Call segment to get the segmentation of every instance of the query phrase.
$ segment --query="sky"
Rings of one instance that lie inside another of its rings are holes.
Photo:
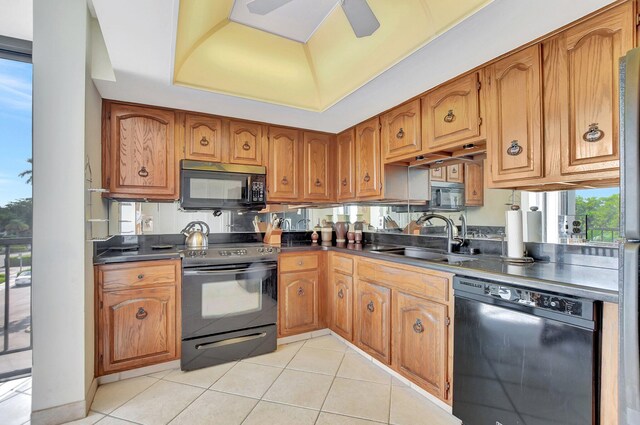
[[[25,161],[32,156],[32,64],[8,60],[0,58],[0,206],[4,206],[11,201],[18,199],[31,197],[31,185],[25,183],[26,179],[18,177],[19,173],[32,167]]]

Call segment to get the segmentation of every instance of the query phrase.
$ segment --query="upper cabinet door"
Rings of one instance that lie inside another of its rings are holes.
[[[299,131],[293,129],[274,127],[270,127],[269,132],[269,152],[268,175],[268,201],[284,201],[297,200],[299,197],[299,179],[298,175],[299,171]]]
[[[186,114],[185,119],[185,159],[215,162],[222,162],[222,148],[223,144],[222,131],[222,122],[219,118],[208,116],[192,114]]]
[[[304,188],[304,199],[310,200],[327,201],[331,200],[332,196],[332,185],[330,179],[333,178],[330,168],[331,148],[331,137],[326,134],[308,132],[304,132],[303,138],[304,144],[304,176],[303,180]]]
[[[377,117],[356,126],[356,151],[359,156],[356,162],[356,194],[358,198],[372,198],[379,197],[382,192],[382,167],[380,153],[380,136],[379,121]]]
[[[568,134],[564,134],[560,137],[561,149],[561,173],[565,174],[614,169],[619,168],[619,58],[633,47],[633,9],[631,1],[569,29],[558,37],[561,51],[558,57],[560,85],[563,89],[558,94],[568,94],[568,99],[559,99],[568,111],[562,114]]]
[[[487,67],[489,90],[487,113],[488,134],[487,151],[491,169],[491,174],[493,182],[541,177],[544,169],[542,151],[541,58],[540,45],[535,45],[494,63]]]
[[[381,116],[381,137],[383,153],[385,162],[389,162],[418,153],[422,148],[420,109],[420,99],[415,100],[400,106]]]
[[[233,164],[254,165],[263,166],[263,140],[264,130],[262,125],[255,123],[231,120],[230,126],[229,162]]]
[[[430,177],[431,181],[441,182],[445,182],[446,180],[446,168],[448,167],[441,166],[439,167],[430,169]]]
[[[109,190],[109,196],[117,198],[143,198],[163,200],[177,199],[176,168],[174,149],[174,111],[127,105],[105,103],[104,108],[110,108],[106,116],[110,123],[103,150],[103,162],[105,169],[105,183]]]
[[[446,166],[447,182],[464,183],[464,167],[460,164],[456,164],[454,165]]]
[[[464,165],[465,181],[464,183],[465,187],[465,206],[484,206],[484,182],[483,167],[481,164],[473,163],[467,163]]]
[[[479,73],[475,72],[461,78],[457,79],[430,92],[422,98],[422,137],[426,146],[426,151],[429,152],[462,146],[466,142],[481,138],[480,99],[480,86]]]
[[[352,128],[342,133],[337,136],[337,160],[338,186],[337,195],[338,201],[351,200],[356,197],[355,186],[355,161],[354,157],[355,151],[355,129]]]

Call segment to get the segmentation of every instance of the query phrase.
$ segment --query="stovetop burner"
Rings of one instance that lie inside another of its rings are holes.
[[[232,263],[240,261],[244,262],[263,261],[275,261],[280,250],[279,248],[264,244],[246,244],[226,245],[211,245],[205,249],[185,249],[180,251],[184,263],[191,264],[195,263],[200,264],[215,264]]]

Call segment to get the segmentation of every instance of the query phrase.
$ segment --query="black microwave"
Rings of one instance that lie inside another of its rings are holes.
[[[266,207],[266,168],[259,166],[236,165],[187,160],[181,160],[181,179],[180,200],[181,208],[187,210],[260,210]]]

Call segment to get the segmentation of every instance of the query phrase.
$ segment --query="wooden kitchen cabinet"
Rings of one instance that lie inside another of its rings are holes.
[[[174,112],[170,110],[104,101],[103,106],[103,156],[102,160],[103,170],[103,187],[109,190],[107,197],[127,199],[174,200],[179,198],[177,177],[178,167],[175,154],[174,133],[175,120]]]
[[[269,127],[269,157],[267,177],[268,189],[268,202],[284,202],[298,200],[300,196],[299,184],[300,145],[299,130],[275,127]]]
[[[386,364],[391,364],[391,333],[390,335],[391,327],[391,290],[383,286],[358,279],[356,287],[355,312],[356,315],[354,341],[357,346],[380,361]]]
[[[420,111],[420,100],[418,99],[395,108],[381,116],[381,144],[385,163],[413,156],[422,150],[421,120]]]
[[[484,206],[484,180],[483,165],[476,163],[464,163],[465,182],[464,180],[465,188],[465,206]]]
[[[256,123],[242,121],[232,120],[229,123],[229,162],[232,164],[261,166],[264,164],[263,155],[266,156],[263,151],[266,145],[265,141],[267,133],[266,126]]]
[[[356,195],[358,199],[368,199],[382,196],[382,170],[379,121],[377,117],[360,124],[356,126],[355,144],[356,160]]]
[[[185,116],[185,158],[191,160],[196,160],[214,162],[223,162],[223,145],[227,142],[223,139],[222,128],[222,119],[211,116],[187,113]]]
[[[486,67],[489,96],[487,103],[487,116],[488,134],[487,153],[490,163],[491,181],[496,182],[529,179],[541,177],[543,172],[542,102],[541,51],[540,45],[535,45],[510,55]]]
[[[325,325],[326,303],[322,298],[326,296],[326,284],[323,284],[323,276],[321,254],[314,253],[281,254],[279,258],[278,273],[278,336],[283,337],[319,329]]]
[[[101,265],[95,267],[96,281],[96,376],[98,376],[173,360],[180,358],[180,349],[181,327],[180,323],[181,265],[180,260],[160,260]]]
[[[398,291],[393,292],[393,356],[392,367],[396,370],[434,395],[445,401],[449,398],[448,366],[448,347],[450,318],[447,305],[420,298]]]
[[[348,341],[353,341],[353,325],[354,315],[353,311],[354,295],[354,284],[353,280],[354,260],[353,256],[334,253],[331,253],[329,267],[329,308],[330,314],[329,327]]]
[[[337,158],[336,162],[337,166],[337,201],[353,200],[356,198],[355,179],[355,128],[350,129],[337,135],[337,148],[336,152]]]
[[[447,177],[446,170],[447,167],[443,166],[439,167],[430,169],[430,177],[431,181],[444,182],[446,182]]]
[[[481,98],[480,93],[481,87],[480,72],[474,72],[442,85],[431,91],[422,97],[422,138],[425,145],[425,152],[432,152],[461,147],[465,144],[486,138],[483,132],[481,116]]]
[[[303,155],[304,159],[303,170],[303,197],[305,200],[318,201],[331,201],[333,197],[333,183],[332,162],[333,142],[330,135],[321,133],[303,132]]]
[[[455,165],[450,165],[446,167],[447,178],[447,182],[464,183],[464,167],[460,164],[453,164]]]
[[[545,56],[545,93],[545,118],[548,125],[545,150],[545,154],[560,162],[560,172],[564,175],[569,174],[599,172],[610,170],[617,172],[619,165],[619,58],[634,47],[634,16],[632,3],[628,2],[570,28],[544,44]]]
[[[337,271],[332,271],[330,275],[331,277],[330,288],[331,298],[330,302],[332,315],[331,314],[330,325],[331,329],[347,340],[352,342],[353,338],[353,277]]]
[[[455,165],[436,167],[438,168],[431,168],[430,173],[430,180],[433,182],[443,182],[464,183],[465,180],[464,175],[464,168],[462,164],[453,164]]]

